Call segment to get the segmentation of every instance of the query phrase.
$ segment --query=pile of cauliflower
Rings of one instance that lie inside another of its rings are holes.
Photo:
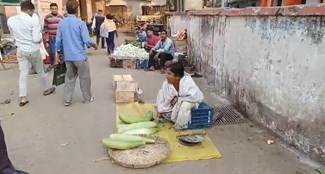
[[[137,47],[132,45],[133,44],[129,44],[125,45],[123,43],[120,47],[116,48],[116,49],[112,55],[114,57],[120,59],[133,59],[148,60],[149,58],[149,53],[148,53],[142,48]]]

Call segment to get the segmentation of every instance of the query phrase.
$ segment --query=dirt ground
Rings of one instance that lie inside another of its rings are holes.
[[[90,104],[83,104],[79,84],[76,85],[75,96],[71,107],[63,107],[63,87],[59,86],[54,95],[43,97],[36,77],[30,77],[28,83],[30,104],[23,108],[18,106],[18,79],[19,71],[16,65],[9,65],[13,69],[5,71],[0,68],[0,102],[11,98],[11,104],[0,105],[0,117],[6,137],[9,152],[12,160],[17,168],[28,171],[32,174],[104,174],[108,173],[123,174],[151,173],[164,174],[170,173],[191,174],[280,174],[315,174],[315,168],[303,163],[303,159],[277,141],[270,146],[266,142],[272,135],[248,122],[244,124],[215,126],[207,131],[223,155],[223,159],[194,161],[163,164],[147,169],[127,169],[116,165],[107,160],[96,162],[92,161],[105,157],[107,153],[100,143],[101,139],[112,133],[115,127],[115,106],[113,98],[112,81],[112,75],[131,73],[139,83],[144,92],[142,99],[146,102],[154,102],[158,90],[165,77],[157,72],[145,72],[141,70],[111,69],[108,63],[108,58],[104,50],[91,51],[89,56],[92,78],[92,88],[96,101]],[[206,100],[213,105],[228,105],[227,101],[213,95],[213,88],[205,84],[204,79],[197,79],[196,81],[204,92]],[[51,82],[53,73],[49,73],[48,81]],[[125,41],[121,33],[118,42]]]

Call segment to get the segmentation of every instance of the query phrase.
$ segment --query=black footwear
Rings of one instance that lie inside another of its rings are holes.
[[[15,170],[17,171],[12,174],[30,174],[28,173],[23,171],[17,170]]]
[[[46,96],[52,94],[55,90],[57,88],[54,87],[52,87],[48,89],[43,92],[43,95]]]
[[[190,76],[196,78],[200,78],[204,76],[197,73],[193,73],[195,74]]]
[[[149,67],[151,68],[144,69],[144,71],[155,71],[155,68],[153,67]]]
[[[19,104],[19,106],[22,107],[29,103],[28,99],[27,101],[22,102],[22,100]]]

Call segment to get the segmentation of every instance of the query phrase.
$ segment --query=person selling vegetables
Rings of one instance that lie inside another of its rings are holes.
[[[156,121],[158,121],[162,118],[164,118],[175,123],[174,128],[177,130],[186,129],[191,118],[191,112],[192,108],[197,108],[204,98],[202,92],[188,73],[184,72],[184,65],[180,62],[176,62],[167,66],[166,73],[166,79],[163,84],[158,94],[156,103],[157,113]]]
[[[160,40],[159,36],[157,36],[153,34],[153,30],[151,29],[147,29],[147,40],[144,46],[145,50],[149,52],[150,50],[156,46],[156,45]]]
[[[175,48],[174,43],[167,35],[167,31],[165,30],[164,29],[161,33],[160,37],[161,37],[160,41],[157,43],[155,47],[150,50],[149,54],[150,54],[148,63],[149,67],[148,71],[154,71],[156,67],[160,68],[162,74],[166,73],[165,72],[164,69],[166,61],[169,61],[174,59]],[[156,60],[157,60],[160,59],[160,64],[158,67],[156,64]]]

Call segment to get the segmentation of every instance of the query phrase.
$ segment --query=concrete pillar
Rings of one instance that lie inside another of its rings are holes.
[[[92,5],[91,0],[79,0],[80,14],[80,16],[82,20],[91,21],[92,15],[93,17],[92,9]]]

